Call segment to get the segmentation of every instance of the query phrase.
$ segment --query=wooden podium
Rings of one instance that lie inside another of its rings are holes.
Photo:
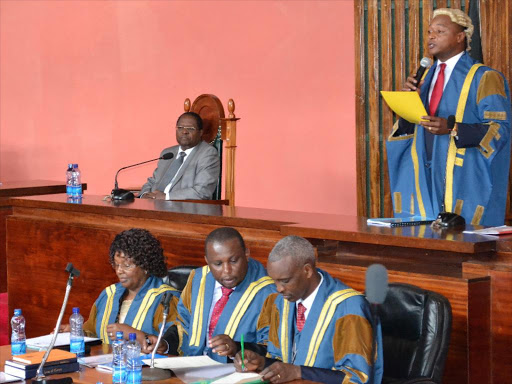
[[[348,216],[281,211],[206,204],[138,199],[131,203],[117,205],[98,196],[85,195],[81,204],[67,204],[65,195],[47,195],[11,199],[12,215],[7,218],[7,250],[9,310],[21,307],[27,319],[27,332],[30,337],[50,332],[55,323],[62,300],[67,276],[64,269],[68,261],[82,272],[75,282],[68,305],[67,317],[73,306],[79,306],[86,314],[103,288],[118,280],[108,261],[109,246],[117,232],[137,226],[149,230],[161,241],[169,267],[179,265],[204,265],[204,239],[210,231],[221,226],[231,226],[240,231],[247,243],[252,257],[264,263],[270,250],[279,239],[290,234],[303,236],[311,240],[318,250],[319,267],[358,290],[364,290],[365,270],[371,263],[382,263],[388,268],[390,281],[409,283],[441,293],[449,299],[453,310],[453,328],[444,381],[451,383],[492,383],[493,372],[506,370],[512,358],[512,326],[509,315],[512,304],[512,243],[505,240],[497,241],[460,233],[435,233],[427,226],[392,228],[367,226],[365,218]]]
[[[52,194],[66,193],[66,186],[64,182],[60,182],[45,180],[30,180],[28,181],[21,181],[5,182],[0,185],[0,244],[3,244],[0,248],[0,292],[7,292],[6,258],[5,249],[5,217],[11,214],[11,210],[9,201],[9,197]],[[87,186],[85,183],[82,190],[86,190]]]

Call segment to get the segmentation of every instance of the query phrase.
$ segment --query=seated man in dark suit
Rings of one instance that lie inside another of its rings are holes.
[[[220,170],[220,160],[216,149],[202,140],[202,119],[198,114],[191,112],[185,112],[179,118],[176,125],[176,138],[179,145],[167,148],[162,151],[160,156],[171,152],[175,156],[170,160],[160,160],[153,174],[142,187],[139,197],[144,198],[173,200],[194,199],[200,200],[211,199],[216,186]]]

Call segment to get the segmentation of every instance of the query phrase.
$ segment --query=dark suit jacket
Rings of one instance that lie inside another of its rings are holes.
[[[212,146],[203,141],[201,141],[187,158],[175,178],[169,192],[169,196],[171,200],[193,199],[211,199],[216,186],[220,170],[220,160],[217,150]],[[167,185],[161,185],[161,180],[172,163],[175,160],[179,150],[179,145],[163,149],[160,156],[170,152],[174,154],[173,160],[159,160],[157,167],[152,175],[143,186],[141,190],[141,195],[145,193],[157,190],[163,191]]]

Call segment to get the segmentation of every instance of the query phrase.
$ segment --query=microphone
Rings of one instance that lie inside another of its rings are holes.
[[[54,346],[59,330],[65,310],[68,300],[74,277],[78,277],[80,275],[80,271],[73,267],[72,263],[68,263],[65,270],[69,273],[69,276],[67,284],[64,298],[60,313],[58,318],[54,333],[49,346],[37,370],[36,377],[31,383],[38,384],[68,384],[73,383],[72,377],[67,377],[56,379],[49,380],[45,379],[43,372],[43,368],[48,358],[50,353]]]
[[[388,275],[387,270],[382,264],[373,264],[367,269],[365,282],[366,298],[370,303],[371,313],[372,335],[372,348],[370,356],[375,356],[375,351],[377,343],[377,327],[379,323],[378,319],[377,306],[384,302],[388,291]],[[372,360],[368,383],[373,384],[375,375],[375,366]]]
[[[115,188],[112,190],[111,195],[112,200],[121,201],[119,200],[134,201],[134,194],[127,190],[123,189],[119,189],[117,179],[119,172],[125,169],[133,167],[151,162],[158,160],[168,160],[174,157],[173,153],[169,152],[161,156],[161,157],[142,162],[127,166],[120,168],[117,172],[115,176]]]
[[[154,364],[155,356],[157,350],[163,335],[167,317],[169,313],[170,302],[173,296],[170,291],[166,291],[161,299],[161,303],[164,307],[162,321],[160,328],[158,337],[153,350],[151,354],[151,361],[149,369],[143,370],[143,381],[156,381],[165,380],[170,377],[170,371],[159,368],[155,368]],[[164,282],[168,283],[165,278]]]
[[[382,304],[386,298],[388,287],[388,278],[387,269],[383,265],[379,264],[373,264],[366,270],[366,279],[365,283],[366,295],[368,301],[372,304]]]
[[[414,79],[415,79],[417,83],[416,84],[418,85],[426,70],[426,69],[430,67],[432,63],[430,59],[427,57],[423,57],[420,62],[420,66],[417,71]]]

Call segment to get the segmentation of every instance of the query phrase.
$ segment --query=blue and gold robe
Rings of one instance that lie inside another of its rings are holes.
[[[214,359],[221,362],[227,362],[227,358],[214,353],[206,346],[210,310],[212,303],[215,280],[207,265],[193,271],[181,296],[178,306],[178,316],[177,320],[178,332],[180,338],[178,350],[180,354],[189,356],[207,354]],[[275,286],[272,279],[268,277],[264,268],[259,262],[249,258],[247,274],[244,279],[231,294],[213,332],[212,337],[223,333],[229,336],[235,341],[239,341],[243,333],[245,342],[252,343],[256,342],[256,322],[261,311],[262,306],[269,294],[276,292]]]
[[[404,134],[397,123],[387,142],[387,153],[394,212],[395,217],[423,216],[435,218],[440,211],[454,212],[463,216],[468,224],[479,225],[500,225],[504,224],[510,157],[510,97],[507,83],[500,73],[477,63],[465,52],[456,64],[445,88],[438,108],[437,115],[444,118],[454,114],[458,128],[458,139],[448,135],[434,135],[431,162],[427,158],[425,144],[426,130],[420,125],[412,126],[413,130]],[[437,62],[427,74],[420,95],[424,105],[428,106],[428,93]]]
[[[170,291],[173,297],[170,303],[169,318],[168,316],[167,323],[174,321],[176,317],[176,309],[179,298],[180,292],[166,284],[164,284],[161,278],[150,276],[134,298],[130,306],[123,323],[148,334],[153,334],[157,335],[159,331],[159,326],[163,318],[163,307],[160,303],[162,296],[165,292]],[[107,325],[115,323],[119,313],[121,301],[120,301],[126,290],[120,283],[110,285],[110,286],[103,290],[91,309],[89,318],[84,325],[84,331],[89,335],[99,337],[106,344],[110,343],[109,338],[106,331]]]
[[[320,286],[301,333],[296,332],[296,304],[285,299],[280,294],[273,294],[267,299],[258,322],[259,342],[267,344],[267,357],[296,365],[340,371],[346,375],[343,383],[366,383],[371,369],[372,330],[369,304],[362,294],[350,288],[320,269],[316,269],[325,278]],[[377,328],[377,351],[375,363],[375,383],[381,383],[383,369],[382,344],[380,326]],[[315,370],[309,370],[309,380],[324,382],[321,370],[317,370],[319,376],[314,379],[310,374]]]

